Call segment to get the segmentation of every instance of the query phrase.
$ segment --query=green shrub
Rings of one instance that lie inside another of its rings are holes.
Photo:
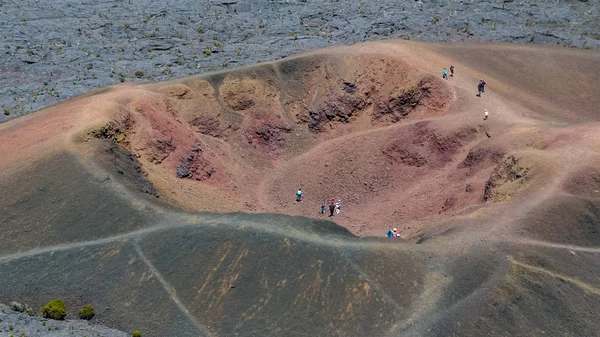
[[[94,311],[93,307],[90,305],[85,305],[83,308],[78,311],[78,315],[80,319],[82,319],[89,320],[93,318],[95,314]]]
[[[141,337],[141,332],[139,330],[135,330],[132,334],[132,337]]]
[[[42,317],[47,318],[58,320],[63,320],[66,316],[66,308],[64,302],[60,299],[56,299],[46,304],[42,309]]]

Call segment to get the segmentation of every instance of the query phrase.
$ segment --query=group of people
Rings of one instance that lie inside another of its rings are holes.
[[[341,200],[337,200],[337,203],[335,199],[336,198],[331,198],[329,202],[329,217],[334,216],[334,214],[339,214],[341,211]],[[296,193],[296,201],[298,202],[302,201],[303,197],[303,192],[301,188],[299,188]],[[320,204],[320,213],[324,215],[327,209],[326,205],[324,202]]]
[[[448,73],[445,67],[443,70],[442,76],[444,79],[448,79]],[[453,77],[454,75],[455,68],[452,64],[449,69],[450,69],[450,77]]]
[[[478,84],[478,92],[477,96],[480,97],[485,92],[485,88],[486,82],[484,79],[481,79]],[[448,73],[446,68],[443,68],[442,76],[444,79],[448,79]],[[450,77],[454,76],[455,67],[452,64],[450,67]],[[484,117],[483,119],[484,121],[488,119],[489,114],[487,109],[484,109]]]
[[[331,198],[331,199],[329,203],[329,209],[330,215],[328,216],[334,216],[334,213],[338,215],[341,211],[341,200],[335,201],[335,198]],[[325,214],[326,208],[325,203],[320,203],[320,208],[321,214]]]
[[[329,211],[329,216],[331,217],[341,212],[341,200],[335,201],[335,198],[331,198],[328,205]],[[485,90],[486,81],[484,79],[480,79],[478,86],[478,92],[477,96],[481,98],[481,95]],[[393,230],[388,230],[385,235],[389,238],[399,238],[398,232],[396,228],[393,228]],[[303,195],[302,189],[300,187],[296,193],[296,201],[298,202],[302,201]],[[325,215],[327,208],[325,203],[320,203],[320,213]],[[450,77],[454,77],[455,68],[453,64],[449,67],[450,71]],[[443,68],[442,78],[448,79],[448,72],[446,68]],[[487,109],[484,109],[484,120],[488,119],[489,114]]]
[[[389,238],[398,238],[400,237],[396,228],[393,228],[393,230],[389,230],[386,232],[386,236]]]

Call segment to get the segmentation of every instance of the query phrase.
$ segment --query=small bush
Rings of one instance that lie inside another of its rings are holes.
[[[13,301],[12,303],[11,301],[11,309],[14,311],[20,312],[24,312],[26,310],[26,306],[18,302]]]
[[[46,304],[42,309],[42,317],[47,318],[58,320],[63,320],[66,316],[66,308],[64,302],[60,299],[56,299]]]
[[[10,110],[6,109],[3,109],[4,115],[6,115],[6,116],[10,115]]]
[[[85,305],[83,308],[78,311],[78,315],[80,319],[89,320],[91,320],[94,316],[95,315],[93,307],[90,305]]]
[[[432,19],[432,23],[435,24],[439,23],[441,21],[441,17],[437,16],[434,16]]]
[[[10,332],[11,331],[14,329],[14,325],[13,324],[9,324],[8,329],[9,327]]]
[[[141,337],[141,332],[139,330],[135,330],[132,334],[132,337]]]
[[[144,76],[144,72],[142,71],[137,71],[136,70],[135,75],[138,78],[142,78]]]

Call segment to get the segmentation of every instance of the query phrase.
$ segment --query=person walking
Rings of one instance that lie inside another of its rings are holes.
[[[325,203],[321,203],[320,207],[321,213],[321,214],[325,214],[326,208]]]
[[[450,67],[450,76],[452,77],[454,76],[454,72],[455,68],[452,64]]]
[[[478,92],[477,96],[480,97],[481,97],[481,95],[484,91],[484,87],[483,80],[481,80],[478,85]]]
[[[485,90],[486,81],[483,79],[482,78],[480,82],[482,85],[482,92],[481,90],[482,94]]]
[[[336,203],[332,201],[331,203],[330,201],[329,207],[330,215],[329,215],[330,217],[334,216],[334,212],[336,207],[335,204]]]
[[[296,193],[296,197],[297,197],[296,201],[299,202],[302,200],[303,194],[302,190],[300,187]]]
[[[336,214],[339,214],[341,211],[341,200],[338,200],[336,204]]]
[[[486,109],[484,109],[484,117],[483,119],[484,121],[488,119],[488,110]]]
[[[447,73],[447,72],[446,68],[443,68],[443,76],[441,76],[445,79],[446,79],[448,78]]]

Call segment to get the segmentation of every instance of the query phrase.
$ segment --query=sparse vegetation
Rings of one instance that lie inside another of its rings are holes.
[[[127,30],[131,29],[131,25],[129,23],[125,23],[124,26],[125,30]]]
[[[533,18],[527,18],[525,22],[525,26],[534,26],[536,22],[535,21]]]
[[[11,114],[10,110],[6,109],[6,108],[3,109],[4,115],[9,116]]]
[[[143,71],[139,71],[139,70],[135,72],[135,76],[138,78],[142,78],[144,76],[144,72]]]
[[[19,302],[13,301],[10,306],[13,311],[24,312],[25,310],[25,306]]]
[[[14,325],[13,324],[9,324],[8,329],[9,327],[10,332],[11,331],[14,329]]]
[[[90,305],[85,305],[83,308],[78,311],[78,315],[80,319],[89,320],[91,320],[94,316],[95,315],[93,307]]]
[[[58,320],[63,320],[66,316],[66,308],[64,302],[60,299],[56,299],[46,304],[42,309],[42,317],[47,318]]]
[[[437,16],[434,16],[432,19],[432,23],[435,24],[439,23],[440,21],[441,23],[441,17]]]
[[[141,337],[141,332],[139,330],[135,330],[132,334],[132,337]]]

